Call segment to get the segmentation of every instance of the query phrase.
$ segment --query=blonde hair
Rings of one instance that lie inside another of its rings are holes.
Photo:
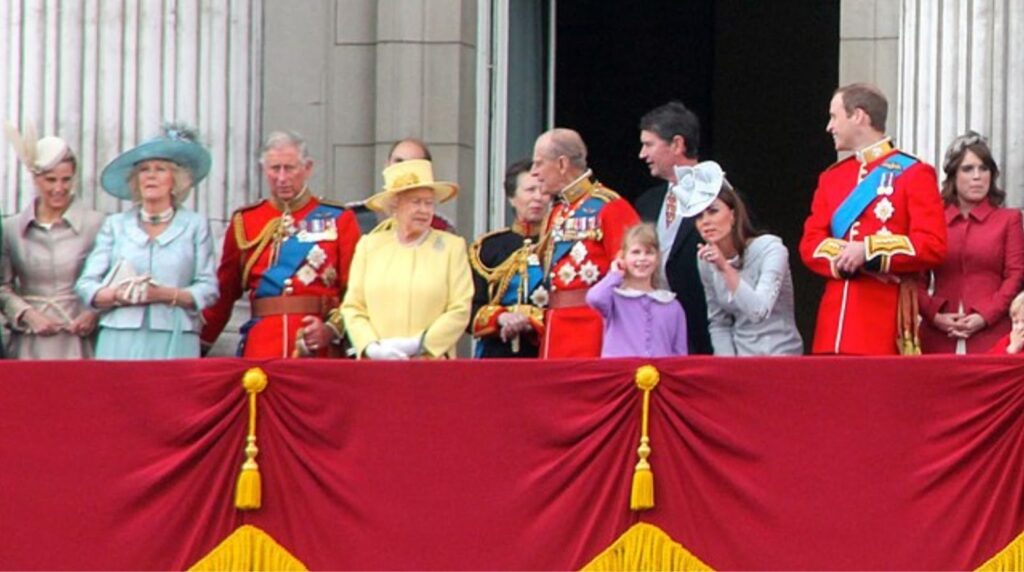
[[[128,186],[130,190],[133,202],[140,203],[142,199],[139,187],[139,174],[143,163],[150,161],[159,161],[164,162],[171,166],[174,181],[172,188],[172,201],[176,207],[187,197],[188,193],[192,186],[192,177],[190,171],[173,161],[168,159],[147,159],[134,165],[128,177]]]
[[[1024,290],[1015,296],[1010,305],[1009,312],[1011,319],[1015,316],[1021,314],[1024,309]]]
[[[642,246],[648,247],[654,250],[656,259],[655,271],[652,276],[653,285],[657,288],[661,288],[665,286],[665,282],[662,274],[662,265],[660,245],[656,229],[653,223],[642,222],[629,227],[625,232],[620,249],[620,255],[624,258],[626,253],[632,244],[638,244]]]

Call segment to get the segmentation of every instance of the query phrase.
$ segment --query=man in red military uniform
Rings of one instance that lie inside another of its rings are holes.
[[[540,135],[535,144],[531,173],[537,180],[543,191],[553,196],[553,207],[544,224],[544,234],[538,247],[545,272],[548,295],[548,309],[545,316],[545,335],[541,345],[541,358],[601,356],[603,324],[601,316],[585,303],[586,291],[605,275],[619,251],[626,229],[639,222],[639,217],[630,204],[613,191],[591,181],[592,173],[586,162],[587,150],[579,134],[571,129],[557,128]]]
[[[813,347],[813,353],[872,355],[920,353],[916,346],[916,313],[914,275],[940,264],[946,253],[946,229],[936,175],[933,167],[893,147],[885,132],[887,101],[874,85],[854,84],[837,89],[831,101],[827,130],[833,137],[837,151],[855,151],[854,155],[838,162],[821,174],[800,244],[801,259],[812,271],[829,279],[819,309]]]
[[[216,304],[203,312],[205,325],[200,336],[205,347],[212,345],[229,320],[234,303],[248,290],[251,304],[251,319],[243,327],[238,355],[246,357],[325,357],[333,343],[340,343],[343,332],[337,308],[344,294],[351,260],[360,235],[357,222],[352,212],[313,196],[306,185],[314,164],[307,154],[305,142],[296,133],[276,132],[269,136],[263,149],[261,164],[270,188],[271,197],[237,210],[227,230],[218,275],[220,296]]]

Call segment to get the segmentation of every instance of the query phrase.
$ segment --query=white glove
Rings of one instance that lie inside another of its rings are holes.
[[[373,360],[407,360],[409,356],[395,348],[390,347],[378,342],[372,342],[365,348],[364,352],[365,356]]]
[[[399,351],[409,357],[418,356],[421,352],[420,341],[420,337],[408,337],[406,338],[391,338],[380,340],[380,343],[386,347]]]

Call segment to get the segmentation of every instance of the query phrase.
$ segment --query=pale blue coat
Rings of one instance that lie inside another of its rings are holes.
[[[198,333],[201,329],[200,311],[214,302],[218,296],[212,240],[208,222],[204,217],[192,211],[179,207],[167,229],[152,241],[140,226],[138,215],[139,206],[127,211],[110,215],[105,220],[75,288],[77,293],[85,303],[90,305],[108,273],[121,258],[127,259],[137,273],[150,275],[155,282],[161,285],[187,289],[195,301],[198,309],[188,310],[167,304],[136,305],[113,308],[103,313],[99,323],[100,327],[122,330],[140,330],[146,322],[148,312],[148,330],[174,332],[177,320],[181,331]]]

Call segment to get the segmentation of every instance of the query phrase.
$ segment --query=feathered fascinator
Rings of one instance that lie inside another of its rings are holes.
[[[34,174],[39,174],[51,170],[68,157],[73,155],[67,143],[62,138],[54,136],[48,136],[38,140],[35,125],[31,122],[27,123],[23,133],[19,132],[11,123],[4,121],[4,128],[5,136],[22,163]]]

